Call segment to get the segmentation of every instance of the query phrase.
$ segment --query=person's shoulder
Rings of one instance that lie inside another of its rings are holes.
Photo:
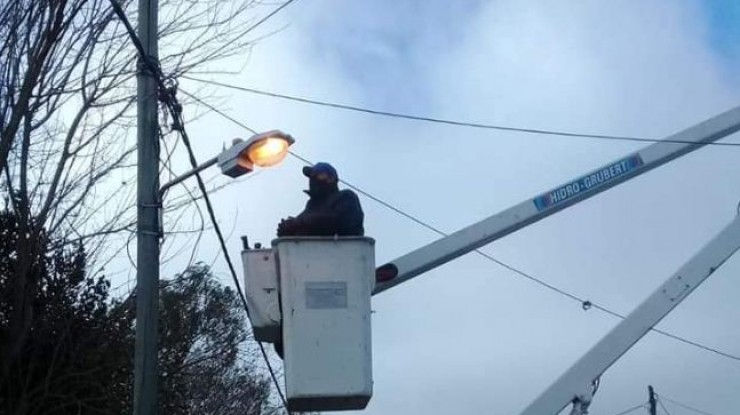
[[[343,189],[338,192],[334,203],[338,206],[353,207],[360,208],[360,200],[356,193],[349,189]]]
[[[343,189],[339,191],[338,197],[341,199],[358,199],[357,195],[353,190],[349,189]]]

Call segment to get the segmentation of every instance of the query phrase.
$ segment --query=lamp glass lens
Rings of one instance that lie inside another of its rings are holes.
[[[248,159],[255,165],[261,167],[267,167],[275,165],[283,160],[287,154],[289,143],[284,139],[276,137],[269,137],[254,143],[248,149]]]

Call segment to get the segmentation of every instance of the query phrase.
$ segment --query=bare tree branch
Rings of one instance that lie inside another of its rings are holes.
[[[128,235],[133,218],[133,183],[130,179],[123,185],[115,178],[130,171],[135,146],[132,134],[134,121],[136,54],[123,27],[114,14],[107,0],[60,0],[56,1],[14,0],[0,3],[0,96],[0,186],[7,194],[6,202],[20,218],[16,251],[18,262],[10,288],[12,301],[8,314],[0,323],[0,386],[6,382],[8,372],[26,341],[34,312],[34,300],[39,294],[39,256],[48,240],[53,240],[65,246],[84,242],[96,258],[108,249],[108,255],[116,255],[116,247],[110,247],[109,241],[118,235]],[[242,55],[246,60],[253,40],[247,37],[255,17],[253,0],[160,0],[161,69],[174,83],[178,75],[191,70],[220,71],[218,64],[222,59]],[[167,214],[184,215],[197,205],[198,198],[191,195],[185,199],[174,199]],[[172,229],[167,232],[199,238],[205,226],[202,218],[197,226]],[[70,406],[95,412],[94,402],[68,395]],[[122,2],[133,22],[136,16],[132,0]],[[47,380],[44,395],[52,396],[57,385]],[[15,409],[31,409],[33,401],[27,400]],[[103,267],[110,258],[99,258]]]

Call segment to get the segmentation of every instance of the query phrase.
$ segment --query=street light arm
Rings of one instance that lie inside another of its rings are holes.
[[[231,147],[222,151],[217,157],[212,158],[161,186],[158,193],[158,199],[160,203],[164,195],[169,189],[198,173],[218,163],[222,173],[233,178],[251,172],[255,166],[262,167],[269,167],[281,161],[287,153],[288,147],[295,142],[293,137],[277,129],[263,133],[254,135],[246,141],[239,139],[234,140]]]
[[[161,186],[158,194],[160,202],[167,191],[172,187],[180,183],[198,173],[218,163],[218,156],[208,160],[196,167],[197,168],[192,169],[170,181]]]

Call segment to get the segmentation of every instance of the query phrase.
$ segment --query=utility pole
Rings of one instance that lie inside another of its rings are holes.
[[[650,385],[648,386],[649,398],[649,403],[650,405],[649,410],[649,414],[652,415],[656,415],[656,402],[655,395],[653,387]]]
[[[140,56],[137,65],[137,146],[138,150],[137,183],[137,276],[136,299],[136,329],[134,375],[134,415],[155,415],[157,410],[158,309],[159,261],[158,193],[159,185],[158,98],[157,75],[151,71]],[[138,5],[139,18],[138,35],[147,58],[158,65],[158,0],[139,0]]]

